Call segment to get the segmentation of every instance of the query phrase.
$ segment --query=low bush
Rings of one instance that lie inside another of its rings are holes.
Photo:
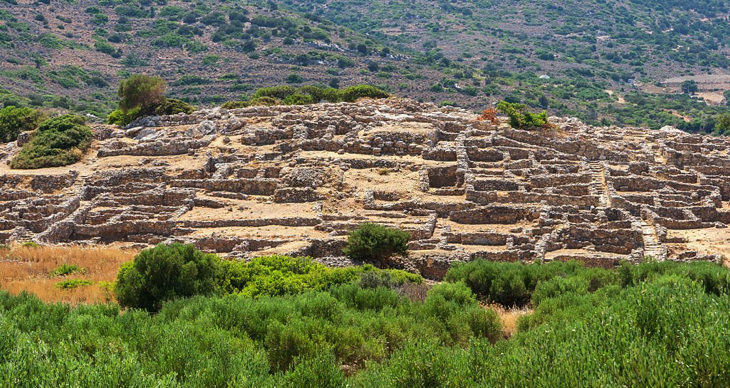
[[[172,115],[180,113],[189,114],[193,113],[195,109],[193,106],[183,101],[175,99],[166,98],[159,105],[155,106],[153,111],[155,115]]]
[[[355,86],[351,86],[344,89],[340,92],[340,97],[342,101],[349,102],[354,102],[362,98],[370,98],[375,99],[384,98],[388,98],[390,95],[386,92],[373,86],[367,85],[357,85]]]
[[[310,95],[296,93],[288,96],[281,102],[285,105],[306,105],[314,103],[314,98]]]
[[[278,104],[291,105],[304,105],[316,103],[323,101],[334,103],[345,101],[346,102],[353,102],[360,98],[386,98],[391,95],[375,87],[367,85],[359,85],[350,87],[340,90],[330,87],[312,86],[311,85],[298,87],[286,85],[258,89],[253,93],[248,101],[236,101],[228,102],[222,106],[227,109],[231,109],[259,105],[274,105]]]
[[[592,292],[608,284],[618,284],[619,278],[617,272],[597,268],[587,269],[577,262],[552,262],[545,264],[539,264],[527,265],[520,263],[493,262],[479,259],[468,263],[458,263],[452,266],[445,276],[445,280],[452,282],[463,281],[477,296],[505,306],[524,306],[532,301],[538,284],[557,278],[580,278],[575,280],[565,280],[568,284],[560,283],[559,279],[553,283],[542,286],[537,299],[558,295],[560,290],[569,289],[574,291],[579,288],[578,283]]]
[[[355,282],[367,275],[378,276],[387,287],[395,290],[406,283],[420,284],[423,280],[420,276],[399,270],[379,270],[371,265],[343,268],[330,268],[305,257],[269,256],[255,258],[250,261],[222,261],[215,255],[203,253],[188,245],[173,244],[169,246],[162,245],[140,252],[133,261],[123,265],[119,272],[115,289],[118,301],[122,306],[157,311],[165,301],[197,295],[224,294],[235,294],[247,297],[280,296],[300,294],[309,291],[323,291],[339,285]]]
[[[122,306],[127,307],[141,308],[150,311],[158,311],[163,302],[168,300],[196,295],[208,295],[219,292],[224,270],[219,258],[212,254],[205,254],[195,249],[190,245],[172,244],[171,246],[159,245],[151,249],[143,250],[135,257],[134,261],[124,264],[118,274],[115,289],[117,299]]]
[[[536,114],[528,111],[526,105],[517,103],[511,103],[504,101],[500,101],[497,106],[498,110],[509,117],[509,122],[510,126],[516,129],[531,129],[548,127],[549,124],[546,110]]]
[[[64,115],[59,117],[47,120],[41,124],[28,143],[24,145],[21,151],[11,162],[11,168],[18,169],[32,169],[63,166],[75,163],[81,159],[89,147],[93,136],[91,129],[85,125],[85,120],[82,116]]]
[[[50,273],[50,277],[55,277],[64,276],[81,273],[85,273],[85,269],[77,265],[64,263],[60,265]]]
[[[348,256],[356,260],[365,261],[377,261],[383,266],[389,258],[394,255],[398,255],[407,256],[407,246],[410,236],[408,233],[395,229],[372,223],[363,223],[348,235],[347,245],[342,251]]]
[[[84,286],[92,285],[93,283],[92,281],[79,279],[68,279],[70,280],[65,280],[57,283],[56,282],[55,287],[62,289],[72,289]]]
[[[115,125],[125,126],[129,124],[139,117],[144,115],[141,108],[132,108],[134,109],[129,109],[126,113],[120,109],[116,109],[109,114],[107,118],[107,123]]]
[[[0,110],[0,143],[3,143],[15,141],[20,133],[35,130],[43,120],[43,114],[39,111],[29,108],[20,108],[13,106],[8,106]]]
[[[398,270],[379,270],[371,265],[343,268],[330,268],[322,264],[313,262],[311,258],[282,256],[265,256],[256,258],[248,262],[234,262],[226,263],[226,272],[222,287],[225,293],[234,293],[254,297],[298,294],[310,290],[327,290],[335,286],[350,283],[358,280],[367,283],[371,277],[378,277],[380,286],[386,286],[393,289],[406,283],[422,283],[421,276]]]

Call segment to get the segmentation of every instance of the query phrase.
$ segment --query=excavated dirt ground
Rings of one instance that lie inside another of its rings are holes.
[[[0,147],[0,242],[33,240],[46,244],[89,244],[143,248],[157,243],[190,242],[202,249],[241,259],[267,254],[308,255],[333,266],[351,264],[342,254],[347,233],[365,221],[398,227],[411,233],[410,256],[390,263],[438,279],[454,261],[481,258],[510,261],[579,259],[591,265],[612,266],[622,260],[639,261],[648,255],[658,260],[717,260],[730,253],[730,163],[728,139],[690,135],[669,127],[655,132],[641,128],[589,127],[573,119],[552,118],[556,129],[523,131],[479,121],[470,112],[394,99],[345,104],[323,104],[301,107],[270,107],[201,111],[194,114],[146,118],[125,129],[97,125],[93,151],[81,162],[67,167],[26,171],[9,169],[6,163],[19,151],[14,142]]]

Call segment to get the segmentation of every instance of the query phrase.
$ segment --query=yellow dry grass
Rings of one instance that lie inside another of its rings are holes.
[[[520,317],[532,313],[528,308],[506,308],[498,304],[489,304],[487,305],[483,305],[484,308],[490,309],[496,312],[500,319],[503,327],[502,331],[505,338],[509,338],[517,332],[517,322]]]
[[[14,295],[24,291],[35,295],[45,302],[64,302],[74,304],[85,303],[106,302],[112,300],[114,296],[109,292],[108,283],[114,281],[119,268],[124,263],[132,260],[137,252],[115,248],[99,247],[90,248],[77,246],[54,246],[26,247],[15,245],[7,249],[0,249],[0,289],[8,291]],[[74,264],[83,268],[85,272],[62,277],[52,277],[50,273],[62,264]],[[55,287],[56,283],[70,279],[82,279],[92,281],[92,285],[64,290]]]

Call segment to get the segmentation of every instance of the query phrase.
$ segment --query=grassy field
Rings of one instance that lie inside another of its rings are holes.
[[[44,302],[62,302],[76,305],[80,303],[104,303],[112,300],[113,296],[109,291],[109,286],[114,281],[120,266],[124,263],[132,260],[137,252],[135,251],[101,247],[88,248],[75,246],[50,246],[26,247],[19,244],[0,249],[0,284],[2,289],[16,295],[22,291],[31,293]],[[65,289],[56,286],[58,283],[73,279],[87,280],[93,282],[91,285]],[[76,265],[82,270],[62,276],[56,276],[52,273],[62,265]]]

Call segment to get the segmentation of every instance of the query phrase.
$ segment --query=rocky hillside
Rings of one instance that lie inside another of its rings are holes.
[[[335,87],[366,83],[377,85],[392,91],[408,91],[415,96],[423,95],[420,85],[429,85],[422,78],[439,79],[443,77],[442,71],[411,63],[412,58],[330,21],[311,15],[279,10],[274,6],[258,6],[223,0],[192,3],[188,1],[138,2],[84,0],[76,2],[54,1],[47,2],[19,1],[17,5],[0,4],[0,57],[3,62],[0,78],[3,86],[1,93],[4,104],[18,103],[61,108],[104,116],[114,107],[116,86],[121,79],[133,73],[144,73],[162,76],[171,86],[172,95],[197,105],[217,105],[229,100],[237,100],[255,88],[283,84],[321,84]]]
[[[728,225],[730,221],[730,142],[725,138],[691,135],[669,127],[652,133],[640,128],[590,127],[574,119],[551,118],[556,128],[524,131],[480,120],[468,111],[397,99],[348,103],[204,110],[192,114],[145,118],[127,129],[96,125],[93,152],[79,163],[68,167],[33,170],[10,170],[4,162],[18,153],[14,142],[7,145],[0,154],[0,241],[36,241],[44,243],[113,244],[140,248],[162,242],[188,242],[202,249],[240,258],[277,253],[312,256],[331,265],[350,264],[342,253],[347,233],[365,221],[394,226],[411,233],[410,258],[391,263],[439,279],[454,260],[545,261],[574,259],[609,267],[621,261],[714,259],[730,253]]]
[[[691,132],[712,132],[717,114],[727,111],[725,94],[730,94],[730,83],[721,80],[728,70],[728,1],[593,1],[551,0],[501,2],[422,0],[409,2],[389,1],[265,1],[99,0],[60,1],[2,0],[0,4],[0,103],[44,106],[104,116],[114,107],[117,81],[136,72],[163,76],[172,87],[172,95],[202,107],[214,106],[228,100],[239,100],[255,88],[289,83],[343,86],[367,83],[413,99],[480,110],[502,98],[563,116],[575,116],[590,124],[647,126],[656,129],[669,124]],[[682,92],[684,81],[695,81],[698,91],[691,96]]]

